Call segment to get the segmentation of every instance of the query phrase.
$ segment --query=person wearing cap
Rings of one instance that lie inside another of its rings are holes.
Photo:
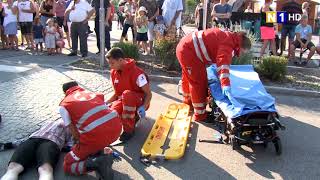
[[[141,7],[141,6],[145,7],[147,11],[148,23],[148,33],[147,31],[148,39],[149,49],[149,53],[151,54],[155,53],[153,51],[153,42],[155,38],[154,28],[155,24],[155,20],[156,18],[159,14],[159,8],[156,0],[139,0],[138,2],[138,6]]]
[[[114,91],[113,95],[105,102],[110,104],[111,108],[116,110],[121,117],[122,122],[123,126],[123,132],[120,137],[120,141],[127,141],[134,136],[135,131],[136,115],[140,116],[140,119],[144,119],[146,115],[146,110],[149,108],[152,96],[149,80],[147,75],[142,69],[138,67],[133,59],[125,58],[123,51],[119,48],[116,47],[107,52],[106,59],[108,62],[111,69],[110,75]]]
[[[148,17],[146,16],[147,12],[146,8],[143,6],[141,6],[138,11],[138,16],[136,16],[135,20],[135,24],[137,28],[137,35],[136,40],[138,45],[140,45],[140,42],[143,49],[143,54],[146,55],[148,54],[147,48],[148,34],[147,36],[148,28]]]
[[[176,52],[177,58],[182,68],[182,80],[183,102],[194,108],[193,120],[201,122],[207,120],[206,107],[208,88],[208,81],[206,67],[207,65],[216,64],[217,68],[217,74],[220,80],[223,95],[228,97],[231,93],[231,85],[229,77],[229,71],[233,53],[238,56],[243,52],[248,51],[251,47],[251,41],[243,32],[233,32],[223,31],[217,28],[212,28],[202,31],[193,32],[182,38],[176,48]]]
[[[108,146],[119,138],[122,128],[122,124],[117,112],[109,108],[105,103],[103,94],[95,93],[91,92],[80,87],[77,82],[73,81],[63,84],[62,88],[65,95],[64,99],[60,103],[60,107],[59,111],[64,123],[69,129],[73,137],[77,142],[72,148],[70,152],[64,157],[63,167],[65,172],[74,175],[80,175],[85,174],[91,171],[97,171],[104,180],[113,178],[113,172],[112,167],[113,159],[109,155],[103,154],[94,158],[89,158],[90,155],[94,155]]]

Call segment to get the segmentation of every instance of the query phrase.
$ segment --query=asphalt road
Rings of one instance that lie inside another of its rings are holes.
[[[130,142],[122,146],[114,147],[121,156],[123,160],[115,163],[113,167],[116,172],[115,179],[221,179],[307,179],[320,179],[319,165],[320,159],[320,142],[318,138],[320,134],[320,99],[272,94],[276,97],[276,107],[287,130],[279,132],[283,147],[283,153],[280,157],[275,155],[274,149],[271,145],[266,149],[259,147],[251,147],[243,146],[241,150],[235,151],[228,145],[204,143],[199,143],[197,139],[213,139],[217,132],[214,127],[201,124],[193,123],[187,149],[183,158],[179,160],[159,162],[153,166],[147,167],[139,162],[140,150],[155,120],[166,108],[170,103],[180,101],[176,85],[158,82],[152,82],[153,97],[150,109],[147,113],[147,121],[137,128],[136,135]],[[0,112],[3,118],[0,124],[0,142],[6,142],[26,137],[31,133],[38,129],[43,123],[60,118],[56,110],[63,95],[61,88],[62,83],[71,79],[75,79],[83,86],[91,90],[101,92],[108,96],[112,90],[108,75],[79,71],[62,69],[57,66],[73,60],[61,55],[51,59],[41,55],[31,60],[30,55],[17,52],[19,54],[4,54],[0,50]],[[62,162],[63,154],[55,170],[55,180],[90,179],[86,176],[76,177],[65,175],[62,168]],[[4,174],[8,162],[13,151],[0,152],[0,177]],[[23,174],[20,179],[25,180],[38,179],[37,173],[34,169]],[[94,41],[90,41],[91,54],[96,51]],[[50,65],[54,68],[40,67],[42,65]],[[21,69],[13,72],[7,69]],[[26,70],[22,68],[31,68]]]

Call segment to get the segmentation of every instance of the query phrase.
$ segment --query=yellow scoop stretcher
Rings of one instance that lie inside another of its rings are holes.
[[[169,105],[164,115],[160,113],[160,115],[154,124],[152,129],[147,138],[141,150],[142,157],[146,157],[150,159],[154,159],[159,158],[164,159],[173,160],[181,158],[184,154],[187,143],[187,141],[189,134],[191,119],[189,115],[189,111],[190,107],[186,104],[180,104],[174,103]]]

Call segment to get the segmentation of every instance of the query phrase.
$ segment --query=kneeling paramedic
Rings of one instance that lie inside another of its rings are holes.
[[[111,69],[111,74],[112,84],[114,89],[114,93],[106,102],[111,104],[111,109],[115,109],[121,116],[123,127],[123,132],[120,137],[120,141],[126,141],[133,137],[135,128],[136,119],[136,112],[140,119],[144,119],[146,114],[145,112],[149,107],[152,96],[149,83],[148,78],[146,74],[143,70],[136,66],[135,61],[131,59],[124,58],[124,52],[119,48],[113,48],[107,53],[106,57]]]
[[[66,96],[60,103],[60,112],[61,116],[64,121],[66,126],[68,126],[74,139],[78,141],[72,148],[70,152],[64,157],[64,171],[71,174],[76,175],[86,174],[87,172],[94,171],[98,172],[103,179],[113,179],[113,172],[112,167],[113,160],[112,156],[104,154],[94,158],[88,158],[89,156],[97,153],[118,139],[122,129],[122,124],[117,112],[109,109],[104,101],[104,96],[101,94],[90,92],[78,86],[77,82],[73,81],[63,84],[63,90]]]
[[[182,89],[184,98],[183,102],[194,108],[194,112],[193,119],[197,121],[206,121],[206,101],[208,93],[208,82],[207,78],[206,67],[212,64],[216,64],[218,76],[220,80],[222,89],[224,95],[230,94],[231,88],[230,89],[229,71],[232,57],[232,53],[238,56],[243,52],[251,48],[251,43],[248,37],[244,33],[238,32],[238,33],[222,31],[219,29],[213,28],[207,30],[194,32],[181,39],[176,49],[176,56],[182,68]]]

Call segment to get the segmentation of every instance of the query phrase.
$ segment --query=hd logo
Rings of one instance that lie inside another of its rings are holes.
[[[267,12],[266,13],[266,22],[269,23],[279,23],[286,24],[288,22],[297,22],[301,20],[301,14],[295,13],[290,13],[282,11],[269,11]]]

